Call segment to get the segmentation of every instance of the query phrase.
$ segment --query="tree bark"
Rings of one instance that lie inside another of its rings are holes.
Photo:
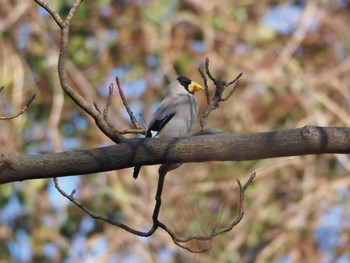
[[[0,158],[0,184],[31,179],[59,177],[95,173],[132,167],[136,165],[151,165],[165,163],[181,163],[215,161],[241,161],[290,156],[332,153],[350,153],[350,128],[305,126],[307,127],[297,129],[250,134],[228,133],[222,133],[214,135],[204,135],[180,138],[138,139],[131,139],[116,145],[93,149],[25,156],[7,156],[2,154]]]

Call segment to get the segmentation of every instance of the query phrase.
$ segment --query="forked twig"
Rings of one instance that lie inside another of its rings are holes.
[[[172,237],[174,243],[180,247],[189,251],[193,253],[202,253],[208,251],[212,248],[212,240],[217,236],[224,233],[232,230],[242,219],[244,215],[244,196],[245,192],[248,187],[253,181],[256,176],[255,172],[250,175],[250,176],[246,183],[242,187],[240,180],[236,179],[239,186],[239,202],[238,213],[235,219],[226,227],[222,229],[218,230],[216,224],[212,224],[211,233],[206,236],[193,236],[185,238],[181,238],[176,236],[174,232],[167,228],[164,224],[159,226],[163,229]],[[193,240],[204,241],[208,241],[208,246],[205,248],[197,250],[192,249],[180,243],[186,243]]]
[[[83,0],[75,0],[66,18],[64,20],[46,1],[40,0],[35,0],[35,2],[45,9],[52,17],[60,28],[61,30],[61,36],[60,49],[58,63],[58,73],[62,89],[75,103],[78,106],[88,114],[94,119],[96,124],[101,131],[113,141],[116,143],[120,143],[126,140],[126,138],[120,134],[105,120],[103,115],[98,108],[96,104],[90,104],[79,94],[71,87],[68,80],[68,76],[66,68],[66,62],[68,49],[69,33],[70,24],[75,14]]]
[[[94,219],[103,221],[110,224],[121,228],[128,232],[138,236],[147,237],[151,236],[160,227],[168,233],[176,245],[193,253],[201,253],[210,250],[212,246],[212,240],[217,236],[225,232],[228,232],[242,220],[244,213],[243,208],[245,191],[255,178],[256,174],[253,172],[247,182],[242,186],[239,180],[237,179],[240,191],[239,206],[239,213],[230,225],[218,231],[217,230],[216,224],[213,224],[209,235],[205,236],[194,236],[183,238],[179,237],[163,223],[158,219],[162,201],[161,197],[164,186],[165,178],[166,174],[171,170],[175,169],[181,165],[179,164],[163,164],[159,169],[159,176],[155,198],[156,203],[155,204],[152,216],[153,223],[149,231],[146,232],[137,230],[117,221],[101,215],[97,214],[86,207],[78,200],[73,195],[77,192],[74,188],[70,195],[62,190],[58,184],[57,178],[53,178],[55,187],[60,193],[84,211]],[[196,250],[189,247],[183,244],[193,240],[204,241],[208,241],[208,246],[202,249]]]
[[[219,107],[219,103],[228,99],[235,91],[239,84],[239,80],[243,74],[242,73],[238,74],[234,80],[228,82],[221,78],[215,78],[211,73],[209,67],[209,59],[207,58],[205,62],[205,71],[210,80],[214,83],[215,87],[215,92],[211,100],[209,100],[209,90],[207,82],[207,78],[203,72],[204,72],[202,68],[197,69],[201,75],[204,82],[207,100],[207,106],[203,111],[200,119],[201,133],[217,133],[219,130],[212,128],[208,126],[207,121],[208,117],[211,112]],[[233,85],[234,83],[234,87],[226,98],[223,98],[223,93],[226,87]]]
[[[114,90],[114,85],[112,82],[109,86],[109,91],[106,104],[104,109],[103,112],[103,118],[106,123],[108,123],[109,126],[114,128],[119,134],[144,134],[146,131],[146,129],[139,126],[128,104],[120,85],[118,77],[116,77],[118,90],[124,105],[129,115],[131,120],[134,120],[138,127],[137,129],[137,127],[133,129],[116,129],[110,121],[108,117],[109,111],[109,109],[112,103],[112,99]],[[96,102],[94,101],[93,103],[95,108],[98,112],[102,114]]]

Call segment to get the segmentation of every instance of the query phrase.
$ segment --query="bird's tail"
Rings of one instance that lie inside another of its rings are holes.
[[[133,178],[136,180],[139,174],[141,167],[142,166],[135,166],[134,169],[133,174]]]

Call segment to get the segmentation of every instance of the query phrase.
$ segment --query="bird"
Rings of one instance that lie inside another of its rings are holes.
[[[196,121],[198,112],[198,104],[194,94],[196,92],[204,89],[201,85],[185,76],[180,76],[168,85],[164,96],[153,116],[152,120],[147,129],[145,137],[147,138],[164,137],[180,137],[187,136],[193,127]],[[135,166],[133,173],[133,178],[137,179],[141,166]]]

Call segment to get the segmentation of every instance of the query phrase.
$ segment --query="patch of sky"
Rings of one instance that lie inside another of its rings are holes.
[[[65,136],[72,136],[76,135],[76,131],[83,131],[87,129],[88,125],[88,123],[86,119],[81,115],[76,112],[71,112],[69,115],[69,122],[64,123],[61,127],[62,131]]]
[[[112,11],[112,9],[110,5],[102,5],[101,7],[100,5],[99,12],[102,18],[103,17],[109,17],[111,15]]]
[[[74,122],[75,127],[79,130],[83,131],[87,129],[88,125],[86,118],[76,112],[72,112],[72,114],[70,114],[70,118],[72,122]]]
[[[20,229],[16,231],[15,235],[15,239],[13,240],[8,241],[7,243],[9,250],[14,262],[29,262],[32,257],[32,249],[30,244],[30,240],[28,236],[28,233],[22,229]]]
[[[100,257],[101,256],[106,252],[107,248],[107,242],[105,238],[100,237],[95,240],[94,245],[89,254],[90,254],[92,258]],[[93,262],[92,260],[91,262]]]
[[[52,242],[48,242],[44,244],[42,248],[42,252],[44,256],[52,260],[53,260],[59,256],[59,251],[56,244],[50,243]]]
[[[125,97],[128,98],[138,98],[145,92],[146,88],[146,82],[144,78],[137,78],[137,79],[126,82],[123,85],[122,83],[122,87]]]
[[[348,201],[346,200],[349,200],[349,190],[347,186],[342,186],[344,187],[339,187],[336,191],[338,196],[339,196],[340,199]]]
[[[196,52],[201,53],[206,51],[206,49],[207,49],[204,41],[202,40],[194,40],[193,42],[192,40],[191,47],[194,52]]]
[[[110,257],[108,262],[112,263],[113,262],[122,262],[121,257],[119,254],[115,253],[116,254],[111,255],[111,257]]]
[[[27,212],[25,208],[21,203],[17,195],[13,194],[9,199],[7,203],[2,207],[0,215],[0,224],[3,224],[9,226],[10,228],[14,227],[15,222],[16,220],[15,219],[21,215],[22,215]]]
[[[156,87],[163,85],[164,77],[164,72],[159,68],[158,68],[151,71],[150,70],[147,76],[147,79],[151,81],[151,85],[156,88]]]
[[[26,50],[28,46],[28,42],[30,34],[30,27],[25,23],[21,23],[18,29],[16,36],[16,47],[21,50]]]
[[[97,55],[104,51],[108,46],[111,42],[115,42],[118,36],[118,31],[115,29],[106,29],[108,30],[103,30],[101,33],[96,36],[88,36],[85,42],[86,47]]]
[[[46,226],[47,227],[51,227],[53,225],[57,224],[56,219],[53,215],[51,215],[45,214],[47,215],[43,215],[41,218],[41,221],[42,225]]]
[[[328,0],[330,1],[333,1],[337,3],[337,4],[340,8],[345,9],[349,7],[349,1],[347,0],[334,0],[336,1],[332,0]]]
[[[314,232],[314,235],[317,242],[317,246],[319,251],[325,253],[323,252],[330,253],[334,253],[336,249],[340,242],[340,236],[344,210],[340,205],[332,207],[327,210],[322,214],[318,220],[316,228]]]
[[[82,140],[79,138],[66,138],[62,139],[62,150],[65,151],[73,150],[78,148],[81,147],[82,143]]]
[[[242,43],[237,43],[237,45],[236,43],[234,47],[235,51],[234,52],[239,55],[243,55],[247,54],[251,52],[251,49],[246,45]]]
[[[50,15],[45,9],[40,6],[38,6],[38,11],[41,16],[46,17],[50,16]]]
[[[73,263],[73,260],[69,257],[65,258],[62,260],[62,263]]]
[[[159,66],[159,57],[155,55],[148,55],[146,58],[146,62],[147,66],[149,66],[151,68],[155,68]]]
[[[153,238],[154,237],[150,236],[148,237],[138,237],[138,240],[143,243],[147,244],[151,243],[151,242]],[[148,231],[146,227],[143,229],[141,230],[143,231]]]
[[[303,11],[304,6],[291,3],[284,3],[279,5],[270,7],[268,8],[266,13],[261,20],[261,24],[268,27],[272,28],[281,34],[288,35],[294,32],[297,26]],[[310,25],[310,30],[317,29],[319,24],[315,16],[310,16],[308,19],[311,21],[306,21],[306,24]]]
[[[115,92],[118,93],[118,88],[117,90],[115,78],[118,77],[124,94],[127,99],[130,98],[139,98],[146,90],[146,80],[143,78],[138,78],[128,81],[126,76],[130,72],[130,68],[128,67],[119,67],[114,69],[113,69],[109,75],[109,76],[105,82],[99,86],[98,91],[101,96],[108,96],[109,90],[108,88],[111,83],[113,83]]]
[[[45,153],[52,152],[52,145],[50,141],[46,140],[40,144],[40,148],[39,152],[41,153]]]
[[[61,195],[55,187],[53,181],[51,180],[48,187],[48,201],[49,201],[52,208],[58,212],[65,208],[70,202],[70,201],[65,198],[65,197]],[[61,188],[69,194],[71,193],[73,189],[77,189],[80,181],[80,177],[78,176],[69,176],[71,177],[66,177],[58,178],[58,183]],[[79,190],[75,195],[76,198],[79,198]]]
[[[349,263],[350,261],[350,256],[348,255],[344,255],[339,257],[335,260],[335,263]]]
[[[122,87],[123,87],[123,83],[125,79],[127,74],[130,73],[131,70],[129,66],[124,66],[120,67],[117,67],[111,70],[108,77],[107,78],[100,86],[99,84],[98,93],[102,96],[107,97],[109,93],[109,88],[108,88],[111,83],[113,83],[114,87],[114,91],[117,92],[116,81],[116,77],[118,77],[121,83]]]
[[[70,253],[73,255],[71,256],[78,255],[78,257],[85,261],[86,251],[87,246],[86,241],[86,237],[82,235],[78,234],[74,235],[71,241],[71,249]]]
[[[124,258],[121,262],[126,263],[142,263],[146,262],[146,261],[136,257],[137,256],[135,256],[131,254],[132,255],[129,255],[125,257]]]
[[[160,262],[170,262],[171,260],[174,256],[176,252],[174,249],[162,248],[158,251],[158,255],[160,259]]]
[[[80,233],[87,234],[93,230],[95,226],[95,222],[90,216],[86,216],[81,220],[80,225]]]
[[[280,257],[277,261],[279,263],[292,263],[292,262],[289,256],[288,255],[284,255]]]

